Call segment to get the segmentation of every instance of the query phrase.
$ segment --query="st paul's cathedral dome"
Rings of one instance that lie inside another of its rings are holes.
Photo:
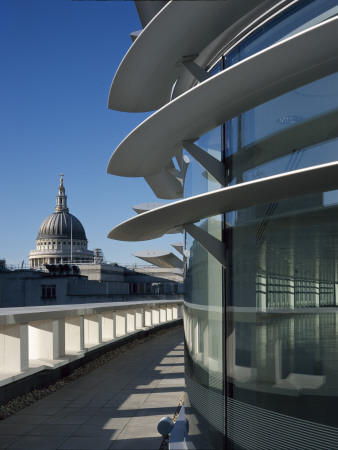
[[[87,250],[88,242],[84,228],[80,221],[74,215],[70,214],[67,205],[67,198],[63,182],[63,174],[60,174],[60,185],[58,190],[57,201],[55,212],[48,216],[42,223],[39,229],[36,241],[36,250],[32,250],[29,255],[30,267],[38,267],[44,264],[75,263],[86,262],[92,262],[94,258],[93,251]]]

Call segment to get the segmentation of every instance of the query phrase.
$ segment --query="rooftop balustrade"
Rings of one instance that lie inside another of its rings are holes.
[[[55,369],[81,358],[86,354],[94,350],[106,347],[142,330],[149,330],[170,322],[174,322],[182,318],[182,310],[183,300],[173,300],[119,302],[76,305],[65,305],[38,307],[6,308],[0,309],[0,387],[47,369]]]

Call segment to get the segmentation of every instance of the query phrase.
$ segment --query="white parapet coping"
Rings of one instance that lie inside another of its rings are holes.
[[[119,302],[90,304],[5,308],[0,308],[0,387],[7,384],[46,369],[54,369],[80,358],[86,353],[122,339],[141,330],[145,330],[182,318],[182,310],[183,300],[179,299],[172,300]]]

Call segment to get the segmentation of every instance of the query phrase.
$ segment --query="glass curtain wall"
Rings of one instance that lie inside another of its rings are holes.
[[[226,312],[225,316],[226,344],[227,448],[268,448],[338,448],[338,416],[333,407],[338,391],[338,328],[336,291],[337,287],[338,192],[320,193],[261,205],[234,212],[226,216],[227,229],[225,238],[229,249],[225,284]],[[302,87],[261,105],[235,118],[226,124],[226,166],[230,171],[229,184],[235,184],[337,160],[338,75],[334,74]],[[337,13],[337,1],[308,1],[298,3],[267,24],[225,56],[225,65],[229,66],[282,39],[324,20]]]
[[[223,267],[196,241],[186,234],[186,248],[188,252],[186,275],[186,284],[187,300],[185,310],[185,368],[187,391],[187,395],[185,399],[185,409],[189,424],[189,434],[197,448],[222,448],[224,439],[225,421],[225,406],[223,364],[223,296],[222,291]],[[219,183],[195,161],[191,160],[186,179],[186,185],[189,190],[186,196],[195,195],[220,188]],[[200,139],[197,143],[200,147],[219,160],[222,160],[222,135],[223,127],[219,127]],[[201,221],[198,225],[201,229],[220,240],[222,239],[222,217],[218,216]]]
[[[195,241],[187,235],[187,298],[185,314],[187,397],[186,404],[190,438],[197,448],[271,449],[338,448],[338,414],[335,407],[338,394],[338,191],[319,193],[260,205],[201,221],[198,226],[226,243],[226,270]],[[236,184],[294,170],[338,160],[338,74],[333,74],[274,99],[242,114],[204,136],[196,144],[225,163],[229,185]],[[331,17],[338,13],[338,2],[332,0],[298,1],[257,30],[224,56],[214,70],[221,70],[281,40]],[[216,181],[193,160],[186,178],[186,197],[220,188]]]

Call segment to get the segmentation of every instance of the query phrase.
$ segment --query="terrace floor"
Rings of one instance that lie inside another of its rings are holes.
[[[66,385],[59,390],[29,406],[0,422],[0,448],[33,450],[46,449],[148,449],[160,449],[162,438],[157,431],[157,425],[160,419],[165,416],[173,417],[184,389],[183,327],[179,327],[147,340],[115,358],[106,364]]]

